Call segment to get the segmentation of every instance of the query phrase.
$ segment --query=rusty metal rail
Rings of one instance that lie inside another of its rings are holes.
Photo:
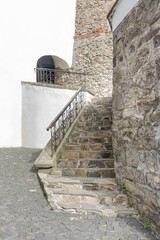
[[[51,154],[53,157],[53,154],[57,149],[62,140],[67,132],[70,128],[72,124],[77,117],[85,102],[85,83],[83,83],[83,84],[66,105],[60,112],[56,117],[49,125],[46,130],[51,132]]]

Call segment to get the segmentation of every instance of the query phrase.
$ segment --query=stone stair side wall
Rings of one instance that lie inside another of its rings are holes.
[[[151,223],[151,225],[157,232],[160,236],[160,151],[160,64],[160,5],[159,0],[140,0],[138,4],[132,10],[116,29],[113,34],[114,42],[114,59],[113,96],[113,145],[115,160],[115,171],[118,184],[124,184],[130,197],[130,203],[136,206],[144,221]]]

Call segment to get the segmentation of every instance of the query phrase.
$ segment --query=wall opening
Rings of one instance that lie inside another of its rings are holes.
[[[55,80],[55,72],[59,70],[68,69],[69,67],[69,66],[66,61],[62,59],[59,57],[51,55],[45,55],[47,56],[42,56],[42,57],[38,59],[36,67],[36,81],[38,82],[42,82],[54,84]]]

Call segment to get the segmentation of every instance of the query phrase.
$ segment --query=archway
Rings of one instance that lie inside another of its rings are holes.
[[[36,78],[37,82],[42,82],[54,84],[54,81],[55,69],[68,69],[69,67],[69,66],[66,61],[65,61],[59,57],[51,55],[45,55],[47,56],[42,56],[42,57],[38,59],[36,67]]]

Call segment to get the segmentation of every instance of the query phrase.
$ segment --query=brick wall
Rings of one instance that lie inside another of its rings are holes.
[[[116,177],[119,184],[125,184],[129,194],[131,204],[135,204],[146,222],[150,222],[160,235],[160,4],[159,0],[140,0],[138,5],[132,9],[130,13],[123,21],[114,32],[114,57],[113,62],[114,66],[113,87],[113,140],[115,159],[115,165]]]

